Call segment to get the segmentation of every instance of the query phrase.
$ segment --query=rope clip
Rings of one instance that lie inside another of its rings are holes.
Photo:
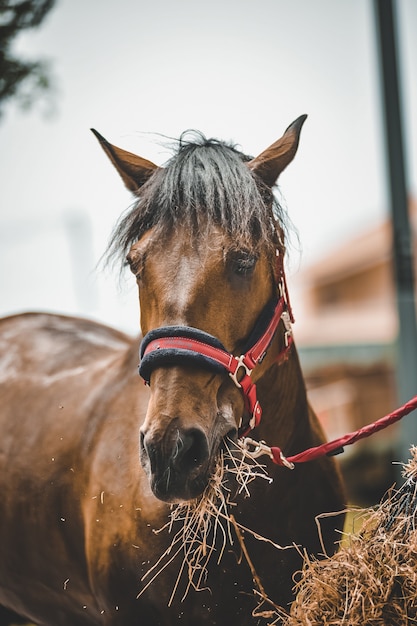
[[[272,451],[271,447],[266,444],[265,441],[257,441],[249,437],[245,437],[242,442],[243,449],[246,450],[251,457],[256,458],[265,455],[269,456],[274,462],[277,462]],[[280,455],[280,464],[290,469],[294,469],[295,465],[285,457],[281,451],[279,451]]]

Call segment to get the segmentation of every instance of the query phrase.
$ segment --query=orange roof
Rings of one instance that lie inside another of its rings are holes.
[[[391,258],[392,237],[391,232],[391,221],[388,215],[386,220],[380,224],[344,242],[327,254],[320,260],[312,264],[301,273],[302,281],[315,284],[324,284],[351,275],[368,268],[387,261]],[[415,240],[417,237],[417,203],[416,199],[410,199],[410,214],[411,224]]]
[[[367,269],[385,264],[388,272],[391,253],[391,224],[388,217],[383,223],[346,241],[333,251],[292,278],[295,283],[294,301],[297,321],[295,328],[295,340],[300,347],[357,344],[385,344],[393,341],[397,333],[397,314],[394,294],[384,293],[384,300],[351,302],[340,302],[335,306],[318,304],[314,295],[318,289],[352,276],[359,275]],[[411,222],[415,242],[417,239],[417,202],[413,199],[410,203]]]

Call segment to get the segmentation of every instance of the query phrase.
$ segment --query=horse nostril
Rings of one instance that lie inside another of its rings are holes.
[[[145,441],[145,433],[141,431],[140,434],[140,454],[142,458],[145,458],[147,455],[147,447]]]
[[[204,433],[198,429],[195,428],[183,431],[178,431],[178,436],[172,459],[172,464],[176,469],[184,471],[191,470],[202,465],[209,458],[209,453],[207,439]]]
[[[147,438],[144,432],[140,432],[140,455],[142,464],[149,460],[151,470],[153,473],[156,469],[157,459],[157,451],[155,445],[151,442],[147,441]]]

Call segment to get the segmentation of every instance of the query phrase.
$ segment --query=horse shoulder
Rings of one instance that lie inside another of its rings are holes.
[[[132,425],[140,418],[136,414],[138,403],[146,406],[147,396],[136,374],[138,342],[120,332],[88,320],[47,314],[25,314],[0,320],[0,426],[2,434],[0,446],[0,529],[4,548],[0,565],[0,603],[24,612],[13,600],[23,580],[27,581],[26,607],[36,616],[39,598],[43,597],[50,606],[70,611],[75,607],[82,614],[97,612],[95,595],[90,590],[90,566],[86,549],[89,535],[98,533],[104,508],[123,510],[132,481],[125,463],[126,442],[134,440]],[[43,545],[42,553],[33,552],[32,545]],[[110,444],[103,443],[103,433],[111,436]],[[139,464],[137,453],[131,457]],[[54,568],[48,568],[47,563],[55,563]],[[111,475],[112,483],[105,481]]]

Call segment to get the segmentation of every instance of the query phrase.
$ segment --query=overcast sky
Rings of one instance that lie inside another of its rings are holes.
[[[23,113],[12,103],[0,123],[0,314],[37,309],[89,315],[126,330],[135,331],[138,317],[134,281],[127,276],[120,286],[117,273],[95,269],[117,218],[132,200],[88,129],[94,127],[113,143],[162,165],[170,156],[158,133],[177,138],[184,129],[197,128],[207,135],[236,142],[243,151],[254,156],[278,138],[292,120],[304,113],[308,114],[296,159],[280,178],[280,190],[300,238],[301,253],[295,241],[290,270],[294,273],[337,246],[339,242],[384,218],[387,213],[385,170],[372,2],[368,0],[172,0],[59,0],[41,28],[19,38],[15,49],[26,56],[50,58],[56,89],[54,102],[41,102],[29,113]],[[417,1],[398,0],[403,106],[410,189],[416,193],[417,115]]]

